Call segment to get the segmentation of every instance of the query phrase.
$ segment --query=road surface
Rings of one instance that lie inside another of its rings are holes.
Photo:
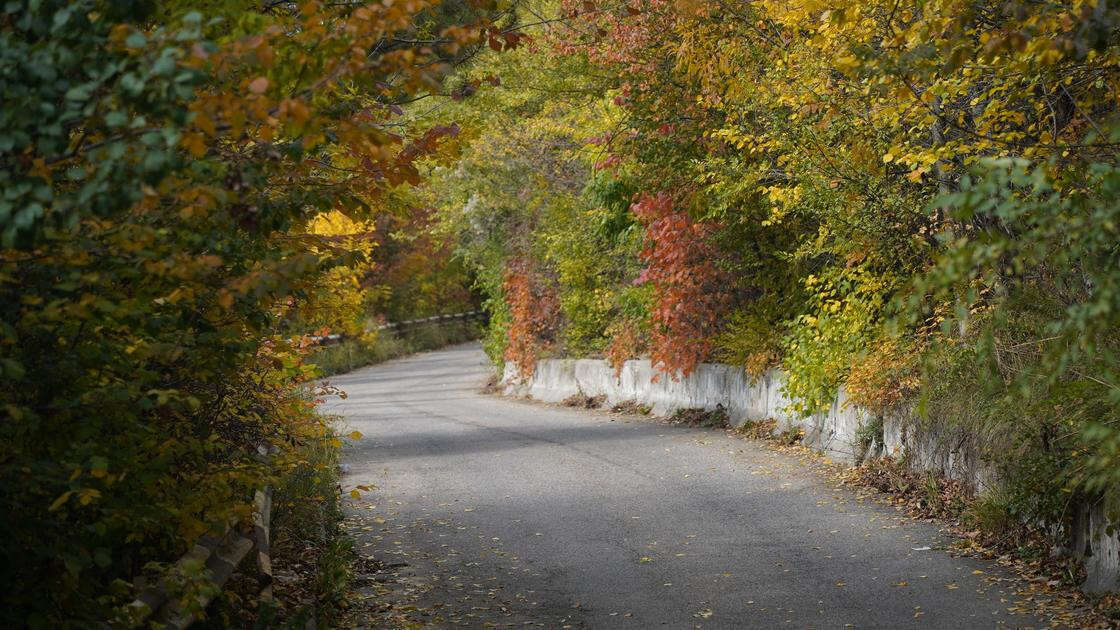
[[[364,434],[344,450],[344,489],[374,485],[360,500],[347,499],[347,523],[363,559],[357,569],[356,591],[364,599],[352,612],[354,625],[364,627],[412,627],[735,628],[1012,628],[1041,626],[1037,620],[1007,612],[1016,606],[1011,581],[990,562],[950,555],[936,525],[911,521],[896,511],[832,483],[797,456],[717,430],[674,426],[649,420],[501,398],[480,391],[492,369],[477,345],[467,344],[370,367],[330,379],[349,395],[326,402],[325,411],[341,415],[344,429]]]

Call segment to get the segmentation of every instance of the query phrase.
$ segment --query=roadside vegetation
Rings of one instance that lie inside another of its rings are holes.
[[[706,360],[786,372],[794,410],[809,415],[827,406],[842,384],[855,402],[879,414],[916,413],[922,422],[966,435],[1007,481],[982,519],[1068,528],[1072,506],[1104,501],[1120,523],[1120,286],[1120,6],[1104,1],[838,0],[829,4],[706,0],[518,0],[240,3],[227,0],[15,0],[0,7],[0,482],[5,539],[0,548],[0,626],[41,628],[139,624],[133,601],[146,585],[169,581],[182,608],[201,615],[201,572],[169,576],[171,567],[200,537],[251,523],[256,489],[276,488],[278,559],[311,568],[290,580],[295,601],[276,603],[276,620],[314,614],[327,624],[344,574],[345,541],[337,535],[333,428],[314,408],[321,376],[474,333],[468,330],[369,336],[369,321],[398,321],[484,307],[491,317],[481,340],[492,359],[530,375],[538,358],[553,355],[650,359],[666,378],[679,378]],[[237,615],[257,596],[232,590],[220,615]],[[311,340],[330,332],[349,336],[340,346],[317,348]]]
[[[436,86],[449,69],[486,45],[505,13],[494,6],[431,3],[232,2],[29,0],[0,6],[0,397],[0,498],[4,506],[0,557],[0,625],[7,627],[136,627],[147,613],[135,600],[146,587],[162,584],[182,611],[196,616],[213,590],[199,566],[172,567],[203,536],[251,529],[256,489],[274,489],[276,569],[299,574],[275,585],[277,619],[314,615],[326,623],[345,571],[343,539],[338,536],[336,449],[341,439],[315,408],[320,370],[308,360],[310,337],[331,332],[361,334],[368,318],[407,319],[477,308],[463,266],[452,260],[449,243],[428,231],[429,215],[408,190],[420,181],[416,161],[446,154],[459,129],[442,125],[404,133],[399,105]],[[255,588],[241,593],[210,613],[232,619],[266,599]],[[434,37],[446,38],[439,47],[411,43]]]
[[[756,375],[773,366],[785,370],[793,411],[808,415],[828,407],[842,385],[852,400],[877,414],[910,416],[937,433],[967,440],[1007,483],[986,499],[982,523],[1033,523],[1046,532],[1068,532],[1077,507],[1104,501],[1120,520],[1120,248],[1120,119],[1117,109],[1120,7],[1106,2],[934,2],[728,3],[715,0],[557,0],[520,5],[544,21],[527,47],[480,56],[445,80],[445,101],[409,110],[417,121],[475,120],[454,165],[433,165],[421,194],[437,208],[443,229],[455,235],[459,254],[471,265],[493,317],[484,344],[493,361],[512,364],[526,378],[542,356],[602,357],[619,366],[628,358],[649,358],[666,378],[680,378],[705,360],[737,364]]]
[[[342,509],[338,498],[340,478],[338,444],[343,438],[331,432],[299,446],[298,453],[299,462],[280,479],[272,493],[270,558],[272,573],[268,596],[261,598],[262,576],[257,566],[247,562],[231,579],[199,627],[220,628],[282,628],[335,627],[348,603],[351,569],[355,556],[352,540],[342,527]]]

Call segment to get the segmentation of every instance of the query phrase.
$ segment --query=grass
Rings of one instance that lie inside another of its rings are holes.
[[[626,400],[616,404],[611,407],[610,411],[616,413],[620,413],[647,416],[652,412],[652,406],[641,404],[634,400]]]
[[[339,449],[333,435],[329,438],[302,446],[304,461],[277,486],[274,496],[272,531],[275,599],[289,621],[301,627],[313,618],[317,626],[332,627],[344,608],[352,561],[354,556],[352,540],[341,527],[343,515],[339,498]]]
[[[482,336],[482,325],[476,321],[451,321],[442,323],[422,324],[400,332],[389,330],[380,331],[373,342],[367,343],[358,339],[347,339],[335,344],[321,347],[308,359],[319,368],[324,377],[347,372],[359,368],[411,354],[477,339]]]
[[[601,407],[607,399],[605,395],[590,396],[580,393],[568,397],[562,401],[562,404],[569,407],[573,407],[589,409],[597,409]]]

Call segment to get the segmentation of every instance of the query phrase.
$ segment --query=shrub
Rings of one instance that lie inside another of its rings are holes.
[[[650,283],[653,288],[650,349],[651,362],[656,369],[675,378],[680,374],[687,376],[698,364],[711,356],[720,319],[728,299],[727,289],[728,283],[714,263],[716,252],[710,241],[712,226],[693,221],[686,211],[678,207],[669,193],[663,192],[656,195],[642,195],[630,208],[646,229],[646,244],[640,255],[646,266],[635,283]]]
[[[305,360],[302,335],[323,324],[350,326],[362,300],[355,272],[368,269],[359,232],[390,190],[418,182],[417,160],[440,150],[458,128],[438,126],[407,139],[384,132],[389,110],[372,115],[369,104],[391,92],[400,99],[434,82],[443,50],[383,50],[384,37],[410,29],[418,4],[373,11],[361,5],[311,2],[267,6],[204,2],[208,14],[187,11],[179,1],[26,0],[5,3],[0,21],[0,188],[0,500],[6,506],[2,522],[0,624],[6,627],[126,625],[125,603],[204,534],[249,519],[254,489],[277,481],[300,463],[300,447],[327,430],[301,388],[315,371]],[[199,584],[184,584],[187,607],[196,606]],[[477,26],[460,31],[462,43],[481,36]]]

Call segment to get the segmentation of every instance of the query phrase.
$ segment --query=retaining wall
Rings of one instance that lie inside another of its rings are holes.
[[[914,469],[932,471],[966,483],[981,493],[997,481],[996,471],[982,460],[973,445],[978,437],[959,430],[932,430],[927,423],[919,423],[913,413],[901,413],[881,418],[882,433],[872,428],[881,419],[849,401],[842,388],[827,411],[806,418],[787,411],[790,401],[784,392],[785,374],[773,369],[754,380],[743,369],[721,364],[701,364],[688,376],[677,380],[658,374],[647,360],[628,360],[618,374],[606,361],[594,359],[547,359],[539,361],[533,376],[522,382],[512,365],[507,365],[503,380],[505,394],[524,396],[546,402],[561,402],[572,396],[604,397],[608,406],[630,401],[651,408],[653,415],[666,416],[679,409],[724,409],[733,425],[770,420],[776,421],[776,432],[800,428],[804,444],[839,462],[855,465],[867,457],[904,456]],[[1094,591],[1120,590],[1120,536],[1107,534],[1107,519],[1102,505],[1080,507],[1072,533],[1071,550],[1084,559],[1089,574],[1084,589]]]

